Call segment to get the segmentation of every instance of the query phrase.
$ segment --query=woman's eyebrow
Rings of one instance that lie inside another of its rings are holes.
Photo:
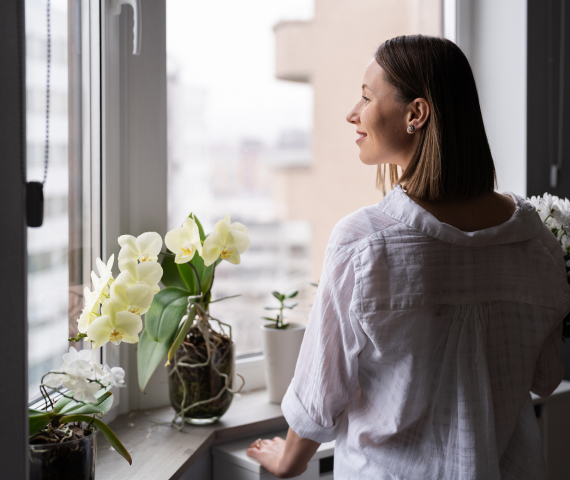
[[[362,88],[363,90],[366,89],[370,90],[372,93],[373,91],[368,85],[364,84],[362,84]]]

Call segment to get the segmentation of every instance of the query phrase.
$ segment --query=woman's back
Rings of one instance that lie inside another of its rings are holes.
[[[291,427],[302,437],[322,441],[337,437],[336,478],[413,479],[546,478],[539,433],[528,391],[547,396],[559,383],[564,372],[559,356],[562,319],[570,307],[570,294],[559,244],[543,224],[531,205],[516,197],[516,211],[506,223],[484,230],[467,233],[438,221],[396,187],[379,205],[359,210],[338,224],[329,243],[325,266],[293,382],[282,406]]]

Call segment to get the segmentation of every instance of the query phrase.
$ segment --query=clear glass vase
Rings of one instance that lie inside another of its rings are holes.
[[[214,423],[227,411],[233,399],[232,386],[235,364],[234,344],[229,338],[210,330],[210,340],[211,350],[209,362],[203,335],[197,327],[193,327],[185,340],[174,356],[168,369],[170,401],[176,412],[181,412],[185,422],[196,425],[202,425]],[[201,365],[193,367],[188,365]]]
[[[51,444],[39,444],[29,445],[30,480],[95,480],[96,446],[96,429],[91,429],[85,431],[86,437],[67,442]]]

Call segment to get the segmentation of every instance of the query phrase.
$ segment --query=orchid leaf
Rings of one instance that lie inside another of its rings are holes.
[[[99,401],[95,404],[91,403],[83,404],[85,403],[74,402],[74,404],[69,404],[63,408],[60,412],[62,414],[93,414],[106,413],[111,407],[113,403],[113,394],[110,392],[106,392],[98,399]]]
[[[144,393],[147,384],[157,367],[161,362],[163,358],[169,350],[170,342],[155,342],[144,329],[141,335],[137,347],[137,367],[138,379],[140,390]]]
[[[53,412],[48,412],[29,408],[29,436],[32,437],[38,433],[50,423],[54,416]]]
[[[93,423],[103,434],[111,446],[131,464],[132,464],[132,459],[129,453],[111,429],[104,423],[100,420],[86,415],[74,415],[66,416],[60,419],[61,424],[76,422],[82,422]]]
[[[204,241],[206,237],[203,227],[201,223],[195,215],[191,213],[189,216],[194,219],[195,222],[198,227],[201,241],[203,242]]]
[[[182,277],[179,270],[177,265],[172,257],[164,255],[160,263],[161,263],[163,270],[162,282],[165,287],[175,287],[185,290],[189,289]]]
[[[174,287],[167,287],[156,294],[149,310],[145,316],[145,330],[151,339],[156,342],[165,342],[173,337],[182,317],[187,310],[188,300],[188,292]]]
[[[190,313],[184,322],[179,330],[177,335],[168,352],[167,361],[165,366],[170,365],[170,361],[173,357],[175,353],[180,346],[183,342],[191,327],[193,323],[195,314],[195,309],[192,309]]]
[[[185,289],[189,291],[191,295],[198,295],[199,291],[198,284],[195,273],[191,266],[186,263],[181,264],[177,264],[178,271],[181,278],[182,278],[185,285]],[[196,259],[202,258],[199,255],[195,254],[191,262],[194,266]],[[200,272],[197,274],[200,275]]]

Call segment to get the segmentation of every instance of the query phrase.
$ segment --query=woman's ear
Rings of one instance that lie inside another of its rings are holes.
[[[427,121],[430,115],[431,111],[429,104],[426,99],[422,98],[418,98],[410,102],[407,117],[407,125],[413,125],[414,131],[423,127]]]

